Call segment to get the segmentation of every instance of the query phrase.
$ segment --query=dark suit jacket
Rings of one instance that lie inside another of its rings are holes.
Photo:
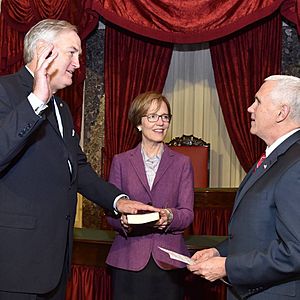
[[[159,266],[164,269],[172,269],[180,267],[185,267],[185,265],[177,261],[170,259],[169,256],[158,248],[159,246],[187,255],[189,255],[182,233],[191,223],[193,219],[193,205],[194,201],[193,178],[193,172],[191,162],[189,158],[181,154],[175,152],[165,145],[164,150],[151,191],[147,180],[140,144],[136,148],[121,154],[114,156],[110,174],[110,181],[132,198],[145,203],[151,203],[153,206],[161,208],[172,208],[174,217],[173,220],[166,230],[150,230],[144,229],[135,234],[137,230],[127,236],[122,229],[119,220],[109,218],[109,221],[118,233],[113,243],[107,259],[107,263],[112,266],[128,270],[137,271],[143,269],[149,261],[151,254]]]
[[[77,191],[109,210],[113,210],[113,199],[121,193],[118,189],[100,179],[87,162],[85,156],[80,148],[78,136],[74,132],[72,119],[68,106],[57,97],[56,101],[63,121],[64,138],[62,138],[54,122],[55,117],[47,108],[41,116],[36,115],[27,99],[32,90],[33,78],[24,67],[18,73],[0,78],[0,230],[0,290],[30,293],[44,293],[54,288],[60,279],[64,260],[71,261],[72,237],[77,198]],[[73,167],[71,174],[68,165],[68,159]]]
[[[226,267],[229,279],[240,296],[247,297],[254,294],[250,299],[291,299],[290,297],[300,298],[300,177],[300,130],[288,138],[273,151],[259,168],[254,173],[254,167],[250,171],[241,184],[237,194],[229,227],[229,239],[217,248],[222,256],[227,256]],[[229,299],[235,299],[231,293]]]

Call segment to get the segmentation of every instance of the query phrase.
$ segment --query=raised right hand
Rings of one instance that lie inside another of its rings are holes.
[[[48,102],[53,93],[51,89],[50,82],[50,76],[47,71],[49,66],[57,56],[58,54],[54,49],[54,45],[50,43],[43,41],[39,41],[37,44],[36,52],[35,54],[36,66],[33,71],[34,75],[33,92],[39,99],[45,103]]]

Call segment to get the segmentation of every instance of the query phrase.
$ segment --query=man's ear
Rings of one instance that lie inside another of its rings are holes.
[[[281,106],[277,116],[276,122],[279,123],[285,120],[288,116],[290,112],[290,107],[288,105],[285,104],[281,105]]]

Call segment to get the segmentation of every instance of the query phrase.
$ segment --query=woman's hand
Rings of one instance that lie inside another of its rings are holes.
[[[122,214],[120,218],[120,222],[122,226],[127,232],[131,232],[132,231],[132,227],[128,224],[127,216],[124,214]]]
[[[164,208],[166,209],[161,209],[159,213],[160,214],[160,218],[155,225],[155,227],[158,227],[158,229],[164,229],[172,222],[173,218],[173,214],[171,209],[169,208]]]

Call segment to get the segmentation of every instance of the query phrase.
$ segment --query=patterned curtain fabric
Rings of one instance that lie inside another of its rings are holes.
[[[162,92],[169,68],[173,48],[172,45],[164,44],[149,40],[145,41],[141,38],[108,25],[106,26],[105,47],[105,93],[106,97],[105,118],[105,148],[103,154],[104,167],[102,172],[104,177],[108,178],[112,158],[116,154],[130,149],[134,147],[138,141],[135,130],[128,120],[128,113],[131,101],[140,93],[152,90]]]
[[[254,100],[254,96],[266,77],[273,74],[280,74],[281,70],[281,27],[282,22],[279,13],[252,26],[246,30],[241,31],[234,35],[211,43],[211,54],[214,71],[216,85],[223,114],[227,129],[233,146],[243,168],[247,172],[265,149],[265,144],[255,136],[250,134],[250,118],[247,109]]]
[[[136,33],[152,38],[173,43],[196,43],[208,41],[219,38],[234,32],[271,14],[280,8],[283,15],[297,25],[300,33],[299,19],[300,17],[300,0],[253,0],[249,1],[231,0],[216,0],[212,1],[194,0],[185,1],[163,0],[158,1],[154,0],[124,1],[126,0],[93,0],[92,9],[107,20],[121,27]]]
[[[98,22],[98,17],[91,13],[89,9],[91,5],[91,1],[81,0],[55,0],[51,1],[45,0],[3,0],[1,4],[0,27],[0,75],[13,73],[20,69],[23,64],[23,40],[26,33],[31,27],[39,21],[46,18],[59,19],[65,19],[78,27],[79,33],[82,40],[83,56],[82,54],[81,68],[75,74],[72,87],[67,88],[59,93],[62,98],[68,102],[73,116],[76,129],[78,133],[80,132],[81,120],[81,113],[83,94],[83,84],[85,77],[85,40],[87,36],[96,26]]]

